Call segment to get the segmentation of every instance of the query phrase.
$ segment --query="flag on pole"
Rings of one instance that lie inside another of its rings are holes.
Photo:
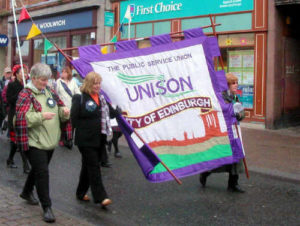
[[[129,4],[127,7],[127,9],[124,17],[129,20],[129,24],[130,23],[132,18],[131,15],[131,9],[130,11],[131,7]]]
[[[28,12],[24,6],[21,11],[20,16],[18,22],[18,24],[24,20],[29,19],[31,18]]]
[[[107,54],[108,52],[108,48],[109,47],[105,46],[101,48],[101,53],[103,54]]]
[[[123,23],[122,23],[119,28],[119,30],[122,34],[124,30]]]
[[[48,50],[50,50],[53,46],[53,45],[48,39],[44,39],[44,55],[47,55]]]
[[[26,40],[28,40],[40,34],[41,34],[41,32],[39,28],[33,23],[31,28],[26,38]]]
[[[111,40],[110,42],[112,43],[116,43],[117,41],[117,36],[115,35]]]

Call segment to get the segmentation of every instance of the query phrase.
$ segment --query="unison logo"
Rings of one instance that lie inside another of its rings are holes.
[[[190,76],[175,78],[171,78],[166,80],[163,75],[150,75],[152,74],[147,75],[129,76],[118,72],[117,77],[124,83],[130,85],[129,88],[126,88],[126,93],[130,101],[134,102],[138,100],[142,100],[145,98],[154,98],[158,96],[170,97],[174,97],[189,93],[194,92],[193,87]]]

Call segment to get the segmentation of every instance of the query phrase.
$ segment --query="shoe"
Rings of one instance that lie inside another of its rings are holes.
[[[16,166],[13,160],[7,160],[7,168],[18,168],[17,165]]]
[[[43,220],[48,223],[52,223],[56,221],[54,220],[56,220],[51,208],[52,207],[45,207],[44,209]]]
[[[71,150],[73,146],[73,141],[72,140],[68,140],[63,142],[63,146],[64,146]]]
[[[89,199],[88,195],[84,195],[83,197],[78,197],[77,195],[77,199],[81,201],[89,202],[90,201],[90,197]]]
[[[238,183],[239,175],[235,175],[229,174],[229,177],[227,190],[231,192],[244,193],[246,192],[240,187]]]
[[[206,186],[206,182],[207,178],[210,174],[209,172],[203,172],[205,173],[201,173],[199,179],[200,182],[203,188]]]
[[[32,192],[29,194],[23,193],[23,191],[20,195],[20,197],[28,202],[28,204],[33,205],[38,205],[39,203],[38,201],[34,196]]]
[[[105,207],[111,204],[113,202],[109,199],[108,198],[104,199],[101,203],[101,206],[104,207]]]
[[[117,152],[114,154],[115,158],[122,158],[122,154],[119,152]]]
[[[102,162],[101,165],[102,167],[111,168],[112,164],[108,162]]]
[[[238,184],[234,186],[232,186],[227,188],[228,191],[232,192],[241,193],[245,193],[245,189],[244,191]]]
[[[24,168],[23,171],[24,174],[29,174],[30,173],[30,169],[28,168]]]

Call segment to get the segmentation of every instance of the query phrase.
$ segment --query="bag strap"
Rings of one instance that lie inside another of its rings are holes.
[[[64,89],[71,98],[73,97],[71,96],[73,96],[71,91],[67,85],[62,81],[60,81],[62,86],[63,86]]]

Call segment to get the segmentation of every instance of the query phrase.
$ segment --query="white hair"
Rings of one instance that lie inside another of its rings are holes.
[[[45,77],[49,79],[51,78],[52,74],[52,72],[50,68],[47,64],[41,63],[37,63],[33,65],[30,72],[30,77],[33,78]]]

